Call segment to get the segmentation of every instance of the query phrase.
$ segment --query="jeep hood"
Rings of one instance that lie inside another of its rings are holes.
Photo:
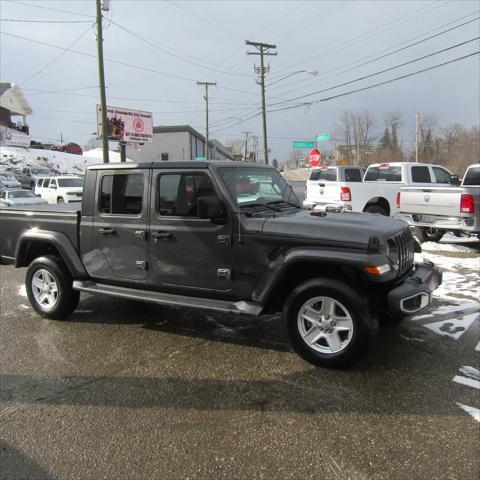
[[[308,210],[302,210],[295,213],[265,219],[262,230],[262,235],[281,237],[289,237],[320,241],[335,244],[339,243],[368,245],[369,239],[373,236],[377,236],[381,240],[398,232],[406,227],[405,222],[376,214],[356,213],[328,213],[324,216],[311,215]]]

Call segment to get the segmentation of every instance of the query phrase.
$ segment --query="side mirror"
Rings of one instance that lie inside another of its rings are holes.
[[[57,189],[57,185],[56,187],[55,185],[48,188],[54,189]]]
[[[217,219],[223,215],[224,208],[222,203],[217,197],[213,196],[207,196],[203,197],[198,197],[197,202],[197,207],[198,217],[204,219]]]
[[[461,184],[459,177],[456,175],[451,175],[450,178],[449,182],[451,186],[452,185],[457,186]]]

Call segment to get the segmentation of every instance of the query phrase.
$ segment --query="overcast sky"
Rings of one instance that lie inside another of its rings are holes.
[[[204,134],[203,90],[195,83],[200,80],[216,81],[218,86],[211,88],[211,136],[223,142],[240,137],[245,130],[262,137],[261,116],[242,122],[259,111],[260,93],[252,68],[260,58],[246,55],[245,39],[276,43],[278,56],[269,57],[270,69],[266,83],[275,83],[268,88],[267,107],[271,110],[326,98],[397,77],[480,51],[478,39],[449,50],[376,76],[333,89],[337,85],[389,68],[473,39],[480,35],[478,1],[247,1],[167,1],[111,0],[110,11],[105,13],[105,55],[106,63],[107,104],[154,112],[154,125],[190,124]],[[2,81],[19,83],[33,110],[29,122],[32,139],[59,140],[61,131],[65,140],[85,144],[96,128],[95,106],[99,101],[94,21],[95,1],[15,1],[1,0],[0,72]],[[268,133],[272,158],[287,159],[293,139],[313,139],[316,133],[333,133],[342,110],[370,110],[377,115],[379,135],[383,129],[383,117],[387,111],[398,110],[404,113],[402,139],[409,148],[414,135],[415,112],[434,115],[442,126],[453,123],[471,126],[480,124],[479,76],[480,72],[479,54],[425,73],[357,93],[295,109],[273,112],[268,115]],[[377,58],[466,22],[470,23],[381,59]],[[10,22],[21,19],[77,23]],[[315,77],[305,70],[320,72]],[[72,49],[68,53],[54,46]],[[314,96],[310,93],[330,89]]]

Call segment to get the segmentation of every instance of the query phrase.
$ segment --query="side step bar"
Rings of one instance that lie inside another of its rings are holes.
[[[117,286],[96,283],[92,281],[73,281],[73,288],[76,290],[90,293],[106,295],[128,299],[143,301],[154,303],[195,308],[200,308],[224,312],[240,313],[258,316],[264,308],[260,305],[253,302],[240,301],[238,302],[233,302],[193,297],[149,291],[140,290]]]

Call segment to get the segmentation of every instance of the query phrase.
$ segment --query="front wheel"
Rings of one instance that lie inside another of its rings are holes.
[[[52,319],[61,319],[66,317],[75,310],[78,305],[80,296],[78,291],[73,290],[72,285],[73,280],[67,268],[61,258],[52,255],[37,258],[30,265],[27,271],[26,278],[26,288],[28,297],[32,306],[37,313],[44,317]]]
[[[284,316],[290,341],[295,351],[307,361],[315,365],[330,367],[345,367],[350,365],[363,353],[367,350],[370,339],[374,329],[374,323],[371,319],[367,305],[359,293],[344,282],[327,278],[319,278],[307,281],[300,285],[292,292],[287,301],[284,310]]]
[[[415,234],[421,243],[429,242],[439,242],[443,236],[444,236],[445,232],[438,230],[434,230],[426,228],[419,227],[415,227]]]

